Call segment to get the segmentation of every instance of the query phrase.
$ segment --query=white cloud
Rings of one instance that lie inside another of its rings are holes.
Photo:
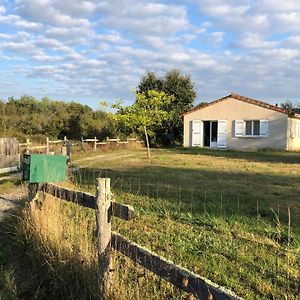
[[[210,44],[214,44],[216,45],[222,43],[224,39],[225,33],[226,32],[213,32],[207,37],[206,42]]]
[[[185,7],[181,6],[161,4],[162,3],[144,3],[143,1],[131,0],[127,1],[118,0],[114,1],[104,1],[98,5],[97,11],[101,14],[100,24],[106,26],[110,26],[111,28],[127,30],[136,34],[145,35],[152,34],[164,35],[173,34],[179,31],[187,29],[189,27],[189,23]]]
[[[6,10],[6,8],[2,6],[0,6],[0,14],[5,14]]]
[[[0,23],[6,24],[15,27],[19,27],[27,30],[31,30],[35,31],[41,29],[43,24],[34,22],[26,21],[24,20],[17,15],[11,15],[3,16],[5,15],[0,15]]]
[[[300,45],[300,35],[294,35],[289,37],[284,41],[287,46],[295,47],[299,47]]]
[[[288,13],[284,13],[276,14],[274,17],[275,21],[277,21],[279,25],[280,30],[284,32],[299,32],[300,30],[300,12],[292,12]]]
[[[236,43],[236,45],[246,49],[273,49],[273,48],[278,46],[280,43],[279,41],[266,41],[261,35],[254,33],[245,33],[245,35],[241,36],[239,40]]]
[[[297,0],[284,0],[286,1],[278,0],[261,0],[256,4],[259,6],[260,10],[262,10],[270,12],[288,12],[300,10],[300,2]]]
[[[90,26],[89,20],[82,18],[75,18],[71,15],[61,11],[55,1],[45,0],[18,0],[17,3],[16,11],[20,16],[24,18],[32,21],[46,24],[56,26]]]
[[[32,90],[44,95],[79,96],[95,99],[104,98],[132,98],[131,91],[138,83],[141,76],[147,71],[154,71],[161,74],[173,68],[179,68],[184,73],[191,75],[202,100],[211,100],[232,91],[258,98],[286,97],[297,95],[300,63],[300,39],[299,30],[300,2],[296,0],[264,0],[260,1],[244,0],[208,0],[194,1],[194,6],[189,6],[190,1],[173,1],[155,0],[151,1],[137,0],[77,0],[17,0],[13,2],[0,2],[0,58],[8,64],[0,73],[0,81],[14,82],[15,89],[30,94]],[[21,80],[14,78],[14,73],[23,76]],[[11,89],[6,88],[6,93],[11,93]]]

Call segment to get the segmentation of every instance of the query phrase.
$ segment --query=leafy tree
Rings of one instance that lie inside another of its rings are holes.
[[[147,157],[150,158],[150,154],[149,135],[154,135],[155,133],[150,129],[155,125],[159,125],[168,120],[172,118],[172,114],[168,112],[164,109],[166,106],[171,104],[174,98],[160,91],[150,90],[144,93],[136,93],[136,101],[133,105],[129,106],[122,106],[120,102],[113,105],[113,108],[117,109],[117,113],[113,115],[114,120],[118,122],[124,123],[126,127],[130,128],[137,131],[142,131],[144,132],[147,148]]]
[[[283,104],[282,102],[280,106],[285,109],[291,113],[300,113],[300,105],[297,106],[299,107],[295,107],[294,104],[290,101],[289,100],[285,101]]]
[[[189,111],[193,106],[196,97],[196,93],[194,85],[191,80],[191,77],[186,75],[181,74],[179,70],[171,70],[162,77],[158,77],[155,73],[151,72],[146,73],[142,78],[137,90],[138,93],[142,92],[146,92],[150,90],[162,91],[166,94],[174,97],[172,104],[165,105],[163,109],[168,112],[172,113],[173,118],[162,122],[158,127],[157,123],[152,130],[156,133],[157,144],[167,145],[174,144],[176,141],[181,143],[183,135],[183,120],[182,116],[184,112]]]
[[[87,137],[96,136],[99,138],[104,138],[116,133],[110,129],[115,127],[112,120],[106,112],[94,111],[88,106],[73,102],[67,103],[60,101],[53,101],[45,97],[38,101],[34,97],[25,95],[19,98],[10,97],[7,102],[0,101],[0,112],[2,116],[0,123],[0,135],[5,136],[9,135],[24,138],[28,135],[33,137],[39,135],[42,139],[45,135],[50,137],[59,138],[66,136],[70,138],[79,138],[83,136]]]
[[[137,90],[140,93],[145,93],[151,90],[162,91],[163,84],[163,80],[157,76],[154,72],[147,72],[142,78]]]

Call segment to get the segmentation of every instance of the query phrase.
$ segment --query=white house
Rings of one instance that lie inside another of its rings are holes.
[[[235,94],[231,94],[224,97],[201,106],[196,107],[191,111],[184,114],[184,138],[183,145],[186,147],[202,147],[223,148],[239,150],[273,149],[288,150],[300,150],[300,114],[291,113],[284,109],[264,102]]]

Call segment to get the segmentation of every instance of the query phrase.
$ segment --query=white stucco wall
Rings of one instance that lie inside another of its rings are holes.
[[[190,122],[193,120],[200,120],[204,121],[215,120],[227,120],[227,130],[226,134],[227,142],[227,149],[244,150],[269,149],[275,149],[286,150],[288,146],[288,115],[256,105],[248,103],[232,98],[228,98],[223,101],[192,112],[184,115],[184,138],[183,145],[187,147],[191,146],[191,141]],[[264,138],[250,137],[234,137],[234,120],[269,120],[269,136]]]
[[[300,137],[296,129],[297,123],[300,123],[300,119],[290,118],[288,120],[288,150],[295,151],[300,151]]]

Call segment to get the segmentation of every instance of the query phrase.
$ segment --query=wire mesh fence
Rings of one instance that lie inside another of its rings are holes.
[[[200,182],[196,186],[188,184],[188,178],[174,180],[171,175],[159,176],[147,173],[137,175],[134,170],[119,170],[88,168],[75,169],[72,175],[72,180],[79,188],[92,191],[97,177],[110,177],[114,193],[125,203],[133,205],[137,210],[139,221],[134,224],[122,224],[119,228],[123,233],[129,235],[135,240],[155,249],[162,249],[167,252],[167,256],[175,261],[188,267],[196,272],[203,272],[205,276],[219,283],[234,289],[239,294],[254,299],[254,295],[258,295],[263,299],[269,299],[272,295],[276,300],[289,294],[288,299],[297,299],[299,292],[300,275],[299,226],[299,208],[290,202],[270,203],[258,198],[250,198],[246,195],[234,193],[233,189],[212,191],[209,187]]]

